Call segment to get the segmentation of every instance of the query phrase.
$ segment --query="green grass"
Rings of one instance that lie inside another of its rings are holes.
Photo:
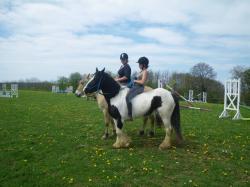
[[[138,137],[138,131],[142,121],[138,119],[125,125],[125,130],[132,139],[132,144],[130,148],[117,150],[112,148],[115,138],[107,140],[100,140],[104,130],[102,114],[99,110],[95,101],[88,101],[77,98],[73,95],[53,94],[48,92],[28,91],[20,91],[20,97],[16,99],[0,98],[0,186],[122,186],[249,186],[250,174],[249,146],[250,140],[250,121],[233,121],[229,119],[217,119],[223,108],[223,105],[207,104],[200,104],[200,106],[212,109],[212,112],[202,112],[194,110],[181,110],[183,135],[185,139],[184,144],[161,152],[158,147],[165,135],[164,130],[160,128],[156,128],[156,136],[152,138],[146,136]],[[243,117],[250,117],[250,110],[242,108]]]

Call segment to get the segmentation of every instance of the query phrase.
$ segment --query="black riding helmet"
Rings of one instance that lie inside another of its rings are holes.
[[[145,65],[147,67],[148,67],[149,61],[147,57],[141,57],[139,58],[137,63]]]
[[[126,53],[122,53],[120,56],[120,60],[128,60],[128,55]]]

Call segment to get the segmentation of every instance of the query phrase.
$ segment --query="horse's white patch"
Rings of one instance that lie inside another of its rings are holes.
[[[75,94],[80,95],[81,93],[81,92],[77,90],[76,89]]]
[[[145,92],[138,95],[132,99],[132,105],[133,117],[137,117],[142,116],[148,111],[151,105],[151,102],[154,96],[161,96],[164,105],[158,109],[160,110],[164,110],[164,112],[170,115],[171,115],[174,107],[175,106],[173,98],[170,92],[164,89],[160,88],[151,91]],[[128,88],[123,88],[125,89],[120,90],[119,94],[113,98],[111,100],[111,105],[113,105],[117,107],[123,119],[127,119],[128,115],[128,112],[126,102],[126,96],[129,90]]]
[[[83,89],[83,93],[84,92],[89,83],[96,77],[94,75],[87,83],[84,87]]]

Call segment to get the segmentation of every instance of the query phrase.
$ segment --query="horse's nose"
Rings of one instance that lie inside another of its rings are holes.
[[[75,92],[75,96],[80,97],[81,95],[82,94],[76,93]]]

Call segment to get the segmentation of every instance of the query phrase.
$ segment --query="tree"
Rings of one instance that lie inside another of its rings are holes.
[[[243,77],[243,81],[244,79],[243,86],[244,89],[242,95],[242,100],[244,104],[249,105],[250,105],[250,68],[248,69],[245,71],[244,70]]]
[[[72,87],[73,85],[73,92],[75,92],[75,91],[78,86],[79,81],[83,78],[82,77],[80,73],[76,72],[75,73],[71,73],[69,78],[69,82]]]
[[[238,65],[234,67],[233,68],[230,72],[231,73],[231,77],[234,79],[238,79],[241,78],[242,80],[244,72],[246,69],[245,67]]]
[[[57,80],[60,89],[63,90],[67,89],[66,88],[69,84],[69,79],[67,77],[61,76],[63,77],[59,77],[58,82]]]
[[[191,73],[193,76],[198,78],[199,80],[200,87],[200,91],[206,91],[207,89],[206,84],[206,80],[209,79],[214,79],[216,76],[216,71],[215,73],[213,67],[205,63],[201,62],[202,63],[199,63],[195,65],[191,68]]]
[[[238,66],[233,67],[233,69],[229,72],[231,73],[231,77],[235,79],[241,79],[241,102],[244,104],[250,105],[250,68],[247,68],[243,66],[238,65]]]
[[[199,77],[195,77],[188,73],[178,73],[174,72],[171,76],[170,78],[169,85],[182,95],[187,98],[188,96],[188,92],[189,90],[193,90],[195,94],[194,93],[194,98],[197,99],[197,94],[199,94],[203,91],[200,90],[200,81]],[[219,103],[223,102],[223,98],[224,90],[223,84],[215,80],[210,79],[206,79],[206,83],[205,87],[207,88],[207,101],[210,102],[215,103]]]
[[[247,90],[250,91],[250,68],[248,69],[246,71],[245,70],[243,74],[244,80],[244,81],[246,85]]]

